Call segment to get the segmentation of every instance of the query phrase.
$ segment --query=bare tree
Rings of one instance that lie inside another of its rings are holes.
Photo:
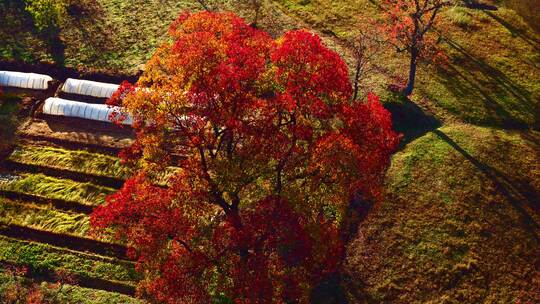
[[[384,44],[384,39],[380,37],[378,29],[373,23],[375,22],[363,20],[359,22],[358,33],[352,38],[347,41],[348,48],[352,50],[352,54],[355,61],[355,66],[353,80],[354,90],[352,99],[355,100],[359,97],[360,84],[366,77],[369,73],[375,69],[375,66],[372,59],[380,53]]]

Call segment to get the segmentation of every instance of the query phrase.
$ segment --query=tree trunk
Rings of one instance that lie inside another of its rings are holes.
[[[418,56],[418,51],[414,46],[411,50],[410,55],[411,55],[410,59],[410,63],[408,81],[403,93],[406,97],[412,94],[414,88],[415,82],[416,73]]]
[[[355,71],[354,86],[354,91],[352,99],[353,101],[357,99],[358,98],[359,88],[360,75],[361,71],[361,68],[360,59],[357,63]]]

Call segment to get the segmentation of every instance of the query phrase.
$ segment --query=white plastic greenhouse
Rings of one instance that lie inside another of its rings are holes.
[[[120,107],[114,107],[103,104],[94,104],[86,103],[53,97],[46,99],[43,108],[43,113],[45,114],[57,116],[73,117],[104,122],[111,122],[110,118],[110,114],[114,112],[120,113],[121,109]],[[126,125],[132,125],[132,118],[128,115],[122,123]]]
[[[47,75],[31,73],[27,73],[8,71],[0,71],[0,86],[9,87],[13,87],[29,89],[42,90],[46,90],[49,86],[49,82],[53,80],[53,78]]]
[[[91,96],[101,98],[110,98],[114,92],[118,89],[119,85],[115,84],[105,83],[78,79],[68,78],[62,87],[62,91],[66,93],[74,94]]]

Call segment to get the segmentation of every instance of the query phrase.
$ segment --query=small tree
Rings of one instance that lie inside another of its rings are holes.
[[[368,20],[361,20],[357,28],[357,33],[351,38],[347,40],[347,47],[352,50],[352,54],[355,61],[354,75],[353,80],[353,95],[352,100],[357,100],[359,96],[360,84],[367,76],[375,70],[375,66],[373,63],[373,58],[377,56],[383,48],[384,40],[381,36],[377,26],[376,26],[375,22]]]
[[[262,15],[263,4],[263,0],[243,0],[239,1],[236,1],[240,3],[250,11],[252,12],[252,16],[250,20],[251,25],[253,26],[257,26],[260,19]]]
[[[343,245],[339,236],[339,227],[352,196],[360,193],[364,198],[374,200],[380,197],[384,172],[400,137],[392,131],[390,116],[374,95],[369,95],[367,103],[349,103],[352,91],[346,65],[337,54],[324,46],[318,36],[306,31],[292,31],[275,41],[267,34],[250,26],[233,14],[204,12],[196,14],[183,13],[170,28],[171,42],[162,46],[148,62],[145,72],[135,87],[124,84],[110,102],[123,105],[134,118],[137,138],[133,146],[122,154],[125,160],[138,162],[141,169],[119,192],[109,197],[105,206],[97,208],[90,221],[95,228],[115,228],[127,241],[144,277],[140,287],[159,301],[169,303],[209,303],[212,299],[237,303],[308,303],[310,289],[327,275],[336,271],[343,253]],[[163,171],[169,164],[180,168],[167,180],[168,187],[155,186]]]
[[[198,4],[199,3],[202,6],[204,10],[209,11],[213,11],[213,7],[209,4],[207,0],[196,0]]]
[[[407,84],[402,94],[408,95],[412,94],[414,88],[418,61],[421,58],[426,58],[435,56],[440,53],[436,48],[436,39],[430,35],[432,29],[437,22],[438,13],[443,7],[451,4],[453,0],[384,0],[382,7],[385,15],[385,24],[384,29],[390,42],[395,46],[398,52],[406,51],[410,54],[409,70]]]

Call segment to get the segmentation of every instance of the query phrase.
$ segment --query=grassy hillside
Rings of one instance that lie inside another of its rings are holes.
[[[412,99],[447,120],[458,119],[481,125],[517,128],[531,127],[539,128],[540,72],[540,37],[520,15],[502,4],[497,11],[481,11],[460,7],[448,8],[442,15],[442,24],[438,30],[444,29],[442,47],[449,56],[449,64],[445,67],[422,66],[419,71],[418,87]],[[3,1],[0,5],[6,12],[2,18],[7,25],[0,30],[0,40],[5,41],[0,47],[0,59],[30,62],[47,61],[84,70],[136,73],[151,55],[155,48],[165,39],[168,26],[182,10],[196,10],[201,8],[195,1],[169,1],[83,0],[69,7],[67,16],[62,20],[58,39],[51,42],[38,33],[20,1]],[[263,29],[278,29],[307,26],[314,29],[326,36],[326,42],[345,56],[350,63],[346,50],[339,46],[340,40],[353,35],[362,18],[380,19],[381,11],[376,1],[360,0],[276,0],[265,2],[265,19],[262,23]],[[373,90],[384,96],[387,85],[406,75],[406,54],[397,54],[389,47],[373,62],[381,69],[362,84],[364,90]],[[246,16],[250,13],[242,10],[236,2],[226,1],[210,1]],[[528,7],[523,1],[507,1],[507,6],[523,11]]]
[[[10,296],[13,288],[20,288],[44,281],[56,281],[55,272],[64,271],[75,277],[74,286],[67,286],[59,291],[43,283],[40,288],[44,292],[58,293],[55,303],[138,303],[142,302],[125,295],[133,295],[139,276],[135,271],[133,263],[126,261],[125,248],[120,244],[114,243],[108,233],[96,235],[89,232],[89,216],[93,207],[104,202],[106,195],[113,193],[117,189],[103,186],[110,179],[119,180],[125,177],[126,169],[120,165],[117,158],[105,153],[92,152],[79,147],[68,149],[49,146],[51,143],[45,140],[35,142],[25,137],[25,145],[20,145],[8,156],[0,162],[0,300]],[[24,278],[19,275],[2,276],[14,267],[24,267],[28,270]]]
[[[93,69],[134,73],[149,57],[165,36],[169,24],[173,21],[180,11],[197,7],[194,1],[152,0],[148,1],[144,0],[127,1],[123,0],[85,0],[74,2],[80,4],[67,7],[68,14],[61,20],[59,38],[59,45],[53,45],[49,40],[38,33],[33,24],[31,17],[25,12],[23,1],[14,1],[9,0],[0,2],[0,9],[4,12],[2,17],[5,25],[0,31],[0,40],[5,42],[0,45],[0,58],[28,62],[46,61],[68,66],[86,69]]]
[[[25,10],[23,1],[6,0],[0,2],[0,9],[3,13],[0,17],[0,22],[5,25],[0,30],[0,52],[0,60],[31,63],[47,62],[62,66],[74,67],[84,71],[117,72],[132,74],[137,73],[159,45],[166,39],[169,26],[179,13],[185,10],[196,11],[202,8],[195,0],[88,0],[72,1],[73,4],[67,7],[67,14],[60,20],[60,32],[52,40],[37,31],[31,17]],[[233,10],[248,17],[251,13],[234,1],[220,0],[211,2],[214,6],[229,10]],[[264,16],[270,15],[273,23],[278,29],[287,23],[282,14],[267,11]]]
[[[538,268],[540,245],[540,158],[538,152],[539,133],[516,133],[486,128],[455,124],[431,132],[411,143],[394,157],[388,176],[388,198],[359,227],[357,239],[349,245],[346,270],[350,276],[347,286],[354,303],[365,301],[373,303],[536,303],[540,298],[540,272]]]
[[[457,119],[481,125],[517,128],[535,127],[540,128],[540,44],[540,36],[513,10],[500,5],[499,10],[491,12],[458,7],[446,8],[441,17],[441,25],[437,30],[443,37],[441,45],[450,59],[446,67],[421,66],[419,71],[417,89],[412,99],[417,103],[437,114],[440,119],[451,121]],[[314,28],[326,33],[331,33],[341,39],[353,35],[362,18],[370,18],[375,21],[380,20],[381,12],[376,1],[360,0],[355,1],[347,0],[330,1],[326,0],[277,0],[284,11],[305,21]],[[382,95],[386,95],[386,85],[406,76],[407,61],[403,54],[397,54],[389,46],[373,63],[383,71],[369,78],[363,84],[364,88],[375,90]]]

